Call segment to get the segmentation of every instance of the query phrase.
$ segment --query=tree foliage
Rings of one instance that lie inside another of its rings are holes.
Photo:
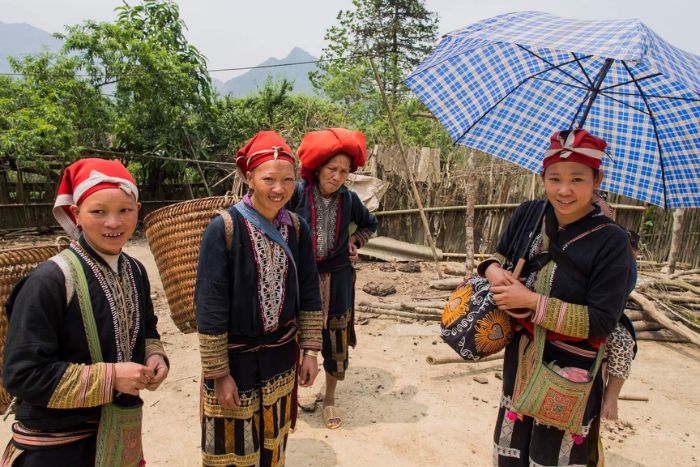
[[[285,79],[277,81],[269,78],[256,94],[241,98],[227,96],[221,99],[215,104],[216,112],[216,140],[222,143],[221,151],[229,155],[242,146],[254,134],[259,131],[273,129],[285,138],[290,145],[296,146],[305,132],[332,126],[347,125],[347,120],[340,107],[325,99],[319,97],[300,94],[291,94],[292,84]]]
[[[333,101],[340,102],[356,115],[377,110],[372,108],[367,108],[367,104],[377,100],[375,80],[365,56],[371,55],[377,64],[382,83],[393,105],[397,104],[405,92],[402,81],[406,74],[417,65],[430,50],[437,37],[438,20],[436,14],[427,10],[422,0],[353,0],[353,9],[340,11],[337,17],[338,23],[327,30],[325,37],[329,44],[323,51],[319,65],[320,71],[312,75],[312,83]]]
[[[115,149],[138,153],[151,153],[176,157],[203,158],[210,141],[213,97],[205,58],[195,47],[189,44],[184,34],[185,24],[174,1],[147,0],[135,6],[126,5],[116,8],[117,18],[114,22],[88,22],[68,28],[63,36],[65,53],[75,53],[81,59],[93,85],[99,89],[112,85],[115,110],[113,125]],[[166,177],[175,176],[181,169],[180,164],[165,164],[156,161],[144,163],[144,183],[155,192]]]
[[[9,58],[13,71],[24,75],[21,79],[0,78],[0,156],[13,168],[22,167],[43,168],[45,164],[41,155],[49,154],[58,156],[64,160],[73,160],[83,147],[104,143],[108,137],[108,125],[110,113],[110,102],[85,80],[79,76],[80,62],[76,57],[56,56],[47,52],[18,60]]]

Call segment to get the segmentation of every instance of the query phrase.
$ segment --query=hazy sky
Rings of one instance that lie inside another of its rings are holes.
[[[338,11],[353,6],[350,0],[179,0],[181,15],[188,27],[187,38],[207,57],[210,69],[239,67],[255,65],[270,57],[283,58],[295,46],[301,47],[315,56],[319,55],[324,45],[323,37],[327,28],[335,23]],[[439,14],[441,34],[457,29],[484,18],[513,11],[536,10],[572,18],[598,19],[638,18],[669,42],[687,51],[700,55],[700,35],[698,23],[700,16],[700,1],[695,0],[426,0],[426,8]],[[0,22],[11,23],[25,22],[50,32],[62,31],[64,25],[79,23],[86,19],[103,20],[114,19],[114,7],[121,5],[122,0],[0,0]],[[236,73],[211,73],[215,78],[228,79]],[[129,0],[130,5],[138,2]]]

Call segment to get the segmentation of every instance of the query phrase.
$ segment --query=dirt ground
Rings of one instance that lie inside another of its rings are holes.
[[[343,417],[343,426],[335,431],[324,428],[320,408],[314,413],[301,412],[296,431],[289,438],[286,464],[293,467],[350,466],[489,466],[492,456],[492,433],[500,391],[500,382],[495,376],[501,365],[499,361],[429,366],[426,362],[426,356],[453,356],[452,350],[440,341],[437,323],[413,322],[408,320],[370,318],[357,326],[358,346],[350,353],[350,366],[345,380],[339,384],[335,402]],[[649,402],[620,401],[620,420],[614,423],[606,422],[603,435],[607,466],[700,466],[700,399],[697,387],[700,382],[700,350],[689,345],[642,342],[630,378],[622,393],[649,397]],[[153,258],[144,239],[134,239],[125,250],[142,261],[149,272],[163,341],[172,363],[170,375],[158,391],[141,393],[145,401],[144,448],[149,465],[192,466],[201,465],[199,454],[200,436],[198,417],[199,356],[196,335],[180,333],[170,319],[166,300]],[[380,300],[388,302],[444,297],[445,293],[427,288],[427,282],[435,277],[431,263],[423,263],[421,273],[381,272],[378,263],[362,262],[358,264],[357,299],[378,299],[361,292],[361,286],[370,281],[389,281],[397,288],[397,294]],[[11,420],[0,425],[3,442],[9,438]],[[313,391],[322,390],[323,378],[321,373],[314,386]],[[489,383],[481,384],[474,380],[475,375],[485,377]]]

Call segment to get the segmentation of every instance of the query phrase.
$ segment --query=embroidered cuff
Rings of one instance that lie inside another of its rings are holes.
[[[145,361],[148,361],[148,358],[153,355],[158,355],[162,356],[168,368],[170,368],[169,360],[165,351],[162,343],[159,339],[147,338],[146,340],[145,357]]]
[[[502,266],[506,263],[506,257],[499,253],[494,253],[488,258],[479,263],[477,267],[477,272],[480,276],[485,277],[485,272],[487,268],[491,263],[496,262]]]
[[[54,391],[48,403],[47,408],[65,409],[94,407],[103,405],[112,401],[115,376],[114,364],[101,362],[89,365],[85,364],[69,364]]]
[[[317,350],[321,350],[323,320],[321,310],[316,311],[300,311],[298,320],[299,324],[299,344],[302,349]]]
[[[200,348],[200,353],[204,378],[209,379],[215,379],[230,374],[228,360],[228,352],[227,348],[228,340],[228,333],[213,335],[198,333]]]
[[[362,248],[370,239],[373,233],[371,230],[364,228],[358,230],[352,234],[350,242],[357,244],[358,248]]]
[[[547,329],[565,335],[580,338],[587,338],[589,333],[589,316],[587,306],[568,303],[556,298],[540,295],[537,306],[537,308],[531,318],[533,323],[540,325]]]

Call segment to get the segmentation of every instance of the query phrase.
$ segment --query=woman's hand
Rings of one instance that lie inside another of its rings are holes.
[[[309,387],[313,384],[318,373],[318,366],[317,357],[309,355],[304,355],[301,366],[299,374],[299,382],[300,386],[305,387]]]
[[[485,271],[485,276],[489,282],[490,286],[506,285],[510,283],[509,278],[512,278],[512,274],[508,271],[502,268],[500,264],[496,262],[491,262],[493,263],[489,264]]]
[[[513,278],[512,274],[505,272],[504,277],[507,283],[502,285],[494,285],[490,287],[495,302],[501,310],[522,309],[536,310],[540,295],[530,290],[521,283]]]
[[[215,379],[215,394],[220,405],[227,409],[234,409],[240,406],[240,398],[237,386],[231,375],[228,375]]]
[[[153,370],[146,366],[133,362],[114,363],[115,373],[114,389],[118,392],[132,395],[139,396],[139,391],[145,388],[151,382],[155,375]]]
[[[169,369],[162,355],[155,354],[150,356],[146,361],[146,366],[153,371],[154,375],[150,382],[147,384],[146,389],[153,391],[157,389],[159,386],[165,379],[168,375]]]
[[[351,237],[348,248],[349,252],[349,259],[352,261],[356,261],[359,257],[358,248],[357,246],[353,241]]]

